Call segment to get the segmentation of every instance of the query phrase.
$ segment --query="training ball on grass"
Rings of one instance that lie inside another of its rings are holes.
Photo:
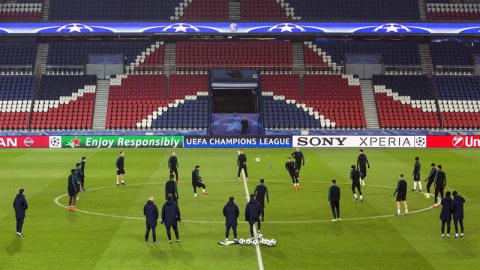
[[[238,244],[243,244],[241,245],[245,244],[245,239],[241,238],[240,238],[238,242],[240,243]]]
[[[257,236],[258,239],[262,239],[263,237],[264,236],[260,233],[258,233]]]
[[[248,237],[245,241],[245,244],[249,245],[252,244],[252,240],[249,238]]]
[[[260,158],[258,156],[255,160],[257,163],[260,162]]]
[[[259,244],[258,240],[254,240],[253,243],[254,246],[258,246]]]
[[[272,246],[275,246],[276,244],[276,240],[275,239],[271,239],[270,241]]]
[[[268,239],[261,239],[263,240],[263,244],[267,246],[271,246],[271,241]]]

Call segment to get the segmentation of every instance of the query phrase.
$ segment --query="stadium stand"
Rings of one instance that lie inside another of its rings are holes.
[[[427,3],[427,9],[428,19],[431,21],[476,21],[480,20],[480,4],[468,4],[454,3],[450,3],[450,1],[445,1],[445,3],[441,3],[442,1],[435,0],[434,3]]]
[[[196,0],[194,1],[190,1],[186,7],[183,7],[183,16],[180,14],[180,19],[185,20],[229,20],[228,7],[228,0]]]
[[[5,130],[27,129],[30,115],[31,106],[36,87],[36,78],[32,76],[0,76],[0,129]]]
[[[467,129],[480,128],[480,76],[433,76],[433,84],[436,96],[437,96],[441,115],[443,122],[443,127],[450,129]]]
[[[277,96],[281,96],[285,99],[290,100],[298,100],[296,101],[302,100],[302,93],[301,88],[300,79],[299,75],[289,74],[291,75],[261,75],[261,87],[262,91],[272,92]]]
[[[264,0],[260,1],[256,0],[240,0],[241,8],[241,19],[246,20],[283,20],[287,19],[287,13],[286,8],[284,3],[280,4],[277,0]],[[289,16],[291,14],[288,12]]]
[[[459,65],[471,65],[471,59],[469,47],[464,43],[430,43],[430,48],[433,62],[435,66],[442,65],[452,65],[450,66]]]
[[[37,21],[41,20],[42,16],[42,4],[38,3],[29,2],[27,3],[12,3],[0,4],[0,21]]]
[[[35,61],[36,47],[35,43],[24,42],[26,43],[0,43],[0,74],[3,75],[8,74],[22,75],[32,74],[32,69]]]
[[[176,48],[177,57],[176,60],[177,70],[184,71],[197,71],[213,69],[230,69],[234,68],[285,71],[292,70],[293,63],[292,58],[292,47],[290,42],[178,42]]]
[[[33,106],[31,125],[31,129],[90,129],[92,125],[97,79],[94,75],[79,76],[71,75],[46,75],[41,77],[40,84]]]
[[[374,75],[372,79],[375,93],[377,108],[379,116],[379,121],[382,128],[440,128],[440,121],[438,115],[436,101],[435,97],[430,87],[428,76],[419,76],[397,75],[393,76],[383,75]]]

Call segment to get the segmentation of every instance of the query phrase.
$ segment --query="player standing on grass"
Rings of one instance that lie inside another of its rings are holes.
[[[434,208],[438,207],[437,206],[437,198],[440,193],[442,199],[444,196],[444,190],[447,185],[447,180],[445,172],[442,171],[442,165],[438,165],[436,175],[434,180],[435,192]]]
[[[80,191],[81,193],[81,187],[80,189],[82,178],[83,180],[83,175],[81,169],[81,164],[79,163],[76,164],[75,177],[77,185],[77,196]],[[77,201],[79,199],[78,195],[77,197]]]
[[[418,182],[419,188],[419,192],[422,192],[422,185],[420,179],[420,177],[421,165],[419,161],[419,157],[416,157],[415,160],[413,173],[412,174],[414,178],[414,187],[412,191],[416,191],[416,188]]]
[[[169,159],[168,162],[168,166],[170,170],[170,174],[175,173],[176,181],[177,183],[181,183],[179,181],[178,172],[178,168],[179,166],[177,157],[175,152],[172,152],[172,154]]]
[[[264,184],[264,179],[260,179],[260,184],[256,186],[254,190],[254,194],[256,198],[256,200],[260,203],[261,207],[262,215],[262,222],[266,221],[264,219],[265,200],[265,196],[266,194],[267,202],[268,204],[269,202],[269,198],[268,189]]]
[[[171,236],[171,228],[173,228],[177,242],[180,242],[178,229],[177,226],[177,221],[180,222],[181,220],[181,216],[180,211],[178,206],[173,200],[173,196],[172,194],[168,194],[167,198],[167,202],[163,205],[162,212],[162,222],[166,227],[167,234],[169,241],[170,245],[172,243]]]
[[[287,157],[286,160],[285,166],[287,170],[288,170],[293,182],[295,189],[298,190],[300,189],[299,183],[298,174],[297,164],[293,161],[292,161],[290,157]]]
[[[435,167],[435,163],[432,163],[431,166],[431,170],[429,176],[424,180],[427,181],[428,179],[427,185],[427,189],[426,198],[430,198],[431,193],[430,192],[430,188],[432,184],[433,184],[435,179],[436,173],[437,172]]]
[[[234,237],[234,241],[237,242],[237,224],[238,224],[237,220],[239,216],[239,210],[238,206],[234,203],[234,197],[230,197],[228,203],[224,206],[223,210],[223,214],[226,219],[226,224],[225,222],[226,230],[226,244],[228,241],[230,229],[230,227],[233,231]]]
[[[253,239],[254,235],[254,229],[255,223],[258,223],[258,233],[261,233],[261,223],[259,218],[261,213],[261,207],[259,202],[255,200],[254,195],[255,194],[250,194],[250,201],[247,203],[245,211],[245,219],[248,223],[249,221],[251,236]]]
[[[124,164],[125,164],[124,152],[122,151],[121,150],[120,155],[117,159],[116,164],[117,171],[116,184],[117,186],[121,186],[119,184],[119,177],[121,174],[122,178],[121,183],[123,185],[125,185],[124,181],[125,179],[125,168]]]
[[[305,158],[303,153],[302,150],[301,152],[299,147],[297,147],[295,151],[291,155],[292,158],[294,159],[297,166],[298,173],[298,177],[299,179],[299,175],[301,168],[301,167],[305,165]]]
[[[196,188],[199,187],[203,188],[203,190],[202,194],[207,195],[206,188],[206,187],[203,183],[202,177],[199,174],[200,166],[197,165],[193,171],[192,172],[192,184],[194,191],[194,197],[197,198]]]
[[[243,151],[243,149],[239,149],[239,154],[237,158],[238,174],[238,181],[241,181],[240,175],[243,168],[245,175],[245,180],[248,181],[248,175],[246,161],[247,163],[247,158]]]
[[[397,181],[397,186],[393,196],[397,195],[396,200],[397,210],[397,214],[396,212],[395,216],[400,216],[401,208],[401,202],[403,201],[405,209],[405,215],[408,215],[408,207],[406,198],[407,192],[407,183],[404,179],[404,174],[400,174],[399,177],[400,178],[398,182]]]
[[[354,195],[354,200],[357,201],[358,199],[355,189],[357,189],[359,193],[360,198],[360,202],[363,202],[363,197],[361,189],[360,180],[362,175],[360,171],[356,170],[355,164],[351,166],[350,178],[352,181],[352,191]]]
[[[156,233],[157,221],[159,217],[159,212],[157,207],[154,203],[154,197],[150,197],[144,207],[144,214],[146,218],[146,226],[145,243],[148,243],[149,234],[151,229],[152,233],[153,241],[154,244],[158,243],[156,239]]]
[[[72,211],[76,211],[75,207],[76,197],[76,196],[78,192],[78,188],[75,173],[76,170],[75,169],[71,169],[71,174],[68,178],[68,188],[67,186],[69,197],[69,210]]]
[[[446,223],[447,225],[447,237],[450,238],[451,221],[452,215],[451,209],[452,207],[452,200],[450,196],[451,195],[449,191],[446,192],[446,197],[441,200],[442,210],[440,214],[440,218],[442,222],[441,229],[442,234],[441,235],[442,239],[444,237],[445,225]]]
[[[461,238],[464,238],[464,228],[463,224],[464,214],[464,206],[465,200],[462,196],[458,195],[457,191],[453,191],[453,194],[454,198],[452,204],[452,210],[455,228],[456,234],[457,235],[453,238],[458,238],[458,223],[460,224],[461,230]]]
[[[176,203],[178,204],[179,195],[178,194],[177,184],[174,179],[174,175],[172,174],[169,175],[169,180],[166,182],[165,187],[165,199],[168,200],[168,194],[172,194],[173,196],[172,200]]]
[[[364,179],[366,178],[367,174],[367,164],[369,170],[370,166],[367,156],[364,153],[363,149],[360,149],[359,154],[359,155],[357,158],[357,169],[358,167],[361,173],[361,178],[360,180],[362,185],[365,185]]]
[[[28,209],[28,205],[26,200],[25,198],[24,189],[19,189],[19,193],[16,196],[13,203],[13,207],[15,212],[16,224],[17,236],[23,237],[22,230],[24,222],[26,210]]]
[[[332,181],[332,186],[330,186],[328,196],[328,201],[331,207],[333,216],[333,222],[337,221],[341,221],[340,214],[339,203],[340,205],[340,197],[341,193],[340,188],[336,185],[336,181],[334,178]]]
[[[87,159],[86,157],[82,157],[80,164],[81,166],[82,178],[80,182],[81,183],[81,187],[82,191],[86,191],[85,187],[84,189],[85,173],[85,167]]]

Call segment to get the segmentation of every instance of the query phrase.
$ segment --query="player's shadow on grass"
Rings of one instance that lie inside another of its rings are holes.
[[[17,253],[21,250],[21,243],[22,239],[19,237],[15,237],[11,243],[5,248],[7,253],[10,255],[13,255]]]

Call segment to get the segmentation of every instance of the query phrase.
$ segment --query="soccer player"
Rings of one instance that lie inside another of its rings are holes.
[[[245,180],[248,181],[248,175],[246,161],[247,163],[247,158],[243,151],[243,149],[239,149],[239,154],[237,158],[238,174],[238,181],[241,181],[240,175],[243,168],[245,175]]]
[[[83,191],[87,191],[86,190],[84,187],[85,173],[86,172],[84,172],[87,159],[86,157],[82,157],[81,162],[80,161],[81,166],[82,178],[80,182],[81,186],[81,190]]]
[[[361,189],[360,180],[362,176],[361,172],[356,169],[355,165],[352,165],[351,167],[350,178],[352,181],[352,191],[354,195],[354,200],[357,201],[358,199],[355,189],[357,189],[359,193],[360,198],[360,202],[363,202],[363,197]]]
[[[76,171],[75,169],[71,169],[71,174],[68,178],[68,185],[69,203],[69,210],[72,211],[76,211],[75,207],[76,197],[77,194],[79,190],[78,189],[75,173]]]
[[[194,197],[197,198],[196,188],[199,187],[203,188],[203,191],[202,194],[207,196],[206,187],[203,183],[202,177],[199,174],[200,166],[197,165],[193,171],[192,172],[192,184],[194,191]]]
[[[303,152],[302,151],[301,152],[299,147],[297,147],[295,151],[291,155],[292,158],[294,159],[297,166],[298,174],[298,179],[299,177],[299,173],[301,169],[301,167],[305,165],[305,160]]]
[[[437,206],[437,198],[440,193],[442,199],[444,196],[444,190],[447,184],[447,180],[445,172],[442,171],[442,165],[438,165],[436,175],[434,180],[435,192],[435,198],[433,207],[436,208]]]
[[[458,238],[458,223],[460,224],[461,230],[461,238],[464,238],[464,227],[463,223],[464,215],[464,206],[465,200],[462,196],[458,195],[457,191],[453,191],[453,194],[454,198],[452,204],[452,210],[455,228],[456,234],[457,235],[453,238]]]
[[[15,211],[16,224],[17,236],[23,237],[22,230],[24,222],[26,210],[28,209],[28,205],[26,200],[25,198],[24,189],[19,189],[19,193],[16,196],[13,203],[13,207]]]
[[[76,164],[75,177],[75,178],[77,186],[77,196],[80,191],[81,193],[81,187],[80,189],[82,178],[83,180],[83,173],[82,175],[81,165],[82,164],[78,163]],[[77,201],[79,199],[78,195],[77,197]]]
[[[169,175],[169,180],[166,182],[165,187],[165,197],[166,201],[168,198],[168,194],[172,194],[173,196],[173,201],[178,204],[179,195],[178,194],[177,184],[174,179],[174,175],[172,174]]]
[[[416,191],[416,188],[418,182],[419,188],[419,192],[422,192],[422,185],[420,179],[420,177],[421,165],[419,161],[419,157],[415,157],[414,170],[412,174],[412,175],[414,178],[414,187],[412,191]]]
[[[116,182],[117,186],[121,186],[119,184],[119,178],[120,174],[122,176],[121,185],[125,185],[125,181],[124,183],[125,177],[125,172],[124,159],[125,161],[124,153],[122,150],[120,153],[120,156],[118,157],[116,162],[117,174]]]
[[[340,197],[341,193],[340,188],[336,185],[336,181],[335,179],[331,180],[332,184],[329,188],[328,197],[328,202],[330,205],[332,210],[333,218],[333,222],[337,221],[341,221],[340,216],[339,203],[340,205]]]
[[[150,197],[145,206],[144,207],[144,214],[146,218],[146,226],[145,243],[148,243],[149,233],[150,235],[150,229],[152,232],[153,242],[154,244],[158,243],[156,239],[156,231],[157,221],[159,217],[159,212],[157,207],[154,203],[154,197]]]
[[[247,203],[245,211],[245,220],[249,223],[250,227],[251,237],[254,238],[254,229],[255,223],[258,223],[258,233],[261,233],[260,228],[261,230],[261,223],[259,218],[261,213],[261,207],[259,202],[254,199],[254,194],[250,194],[250,201]]]
[[[288,157],[287,156],[286,161],[285,165],[287,171],[288,170],[293,182],[295,189],[298,190],[300,189],[299,183],[297,166],[295,162],[290,159],[292,158]]]
[[[442,222],[441,229],[441,233],[442,231],[441,237],[443,238],[445,237],[444,233],[445,229],[445,224],[447,224],[447,237],[450,238],[451,221],[452,215],[451,209],[452,207],[452,200],[450,196],[451,195],[449,191],[446,192],[446,197],[441,200],[442,210],[440,214],[440,218]]]
[[[404,174],[400,174],[399,177],[400,178],[398,182],[397,181],[397,186],[393,196],[397,195],[396,200],[397,210],[397,214],[396,212],[395,216],[400,216],[401,208],[401,202],[403,201],[405,209],[405,215],[408,215],[408,207],[406,199],[407,191],[407,183],[404,179]]]
[[[167,202],[163,205],[162,212],[162,222],[160,222],[166,226],[167,235],[169,240],[170,245],[172,243],[171,236],[171,228],[173,228],[177,242],[180,242],[178,229],[177,226],[177,221],[181,223],[181,216],[180,211],[178,205],[173,200],[173,196],[172,194],[168,194],[167,198]]]
[[[172,152],[172,154],[169,159],[168,162],[168,166],[170,170],[170,174],[175,173],[176,181],[178,183],[180,183],[178,175],[178,168],[179,166],[177,157],[175,152]]]
[[[428,179],[427,185],[427,189],[426,198],[430,198],[431,195],[430,190],[431,185],[433,184],[435,179],[436,173],[436,167],[435,163],[432,163],[431,166],[431,170],[429,176],[424,180],[427,181]]]
[[[361,178],[360,180],[362,185],[365,185],[364,179],[366,178],[367,174],[367,164],[369,170],[370,166],[367,156],[364,153],[363,149],[360,149],[359,154],[359,155],[357,158],[357,169],[358,167],[361,173]]]
[[[241,133],[242,135],[246,135],[247,133],[249,123],[247,117],[246,119],[245,115],[241,121],[242,128]]]
[[[239,210],[238,206],[234,203],[234,197],[230,197],[228,203],[224,206],[223,210],[223,214],[226,219],[226,224],[225,222],[226,230],[226,244],[228,241],[230,229],[234,230],[233,231],[234,237],[234,241],[237,242],[237,224],[238,224],[237,220],[239,216]]]
[[[260,184],[255,187],[254,192],[255,197],[258,202],[260,203],[262,211],[262,222],[266,221],[264,219],[265,199],[265,195],[267,199],[267,203],[269,203],[269,198],[268,189],[264,184],[264,179],[260,179]]]

